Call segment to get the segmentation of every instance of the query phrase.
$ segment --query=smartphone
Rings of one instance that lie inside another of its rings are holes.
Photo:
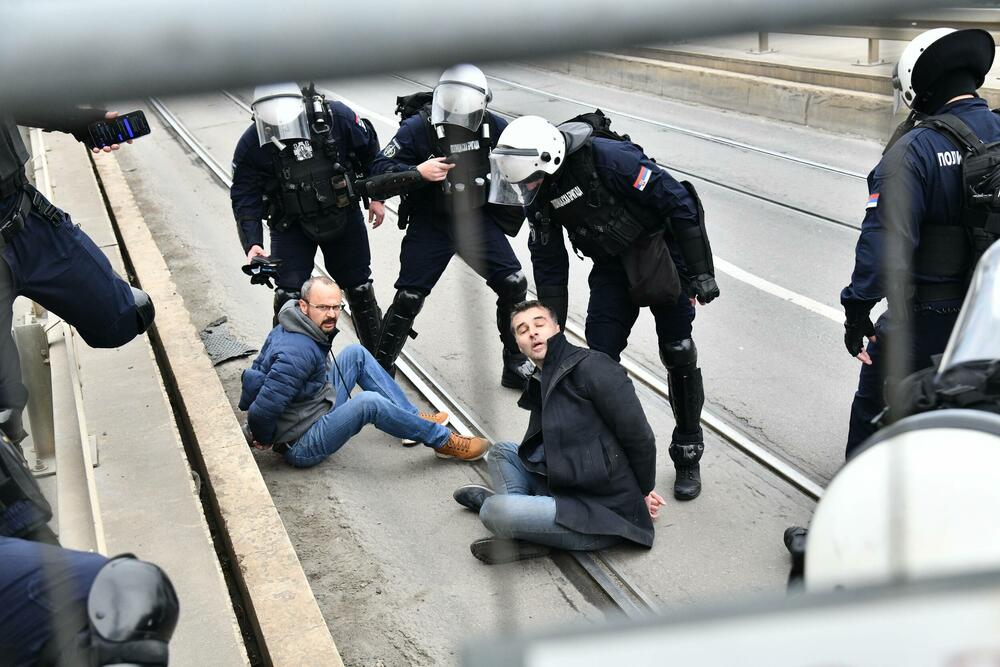
[[[92,147],[101,148],[115,144],[124,143],[129,140],[148,135],[151,131],[143,111],[138,110],[117,116],[113,119],[100,121],[90,124],[88,128]]]

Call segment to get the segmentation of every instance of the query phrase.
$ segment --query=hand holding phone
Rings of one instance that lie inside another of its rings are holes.
[[[136,138],[147,135],[151,131],[144,114],[140,109],[123,115],[115,115],[104,120],[93,123],[88,126],[89,144],[93,150],[109,150],[117,144],[129,142]]]

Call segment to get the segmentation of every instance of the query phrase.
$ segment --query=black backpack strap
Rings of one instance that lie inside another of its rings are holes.
[[[953,114],[942,114],[924,119],[919,125],[929,126],[945,135],[965,154],[978,154],[986,144],[973,132],[966,123]]]

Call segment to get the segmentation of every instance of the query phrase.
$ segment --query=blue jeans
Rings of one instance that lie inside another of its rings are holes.
[[[563,527],[556,522],[556,501],[549,493],[546,477],[527,470],[518,455],[518,444],[511,442],[500,442],[493,445],[488,458],[488,467],[496,494],[486,499],[480,510],[479,516],[485,526],[497,537],[524,540],[560,549],[587,551],[605,548],[621,541],[619,536],[585,534]]]
[[[412,439],[440,449],[448,440],[451,434],[447,428],[419,417],[418,408],[410,403],[401,389],[363,346],[354,344],[345,348],[336,358],[336,363],[331,366],[329,380],[336,389],[336,402],[333,409],[313,424],[284,455],[286,462],[297,467],[309,467],[317,464],[338,450],[367,424],[374,424],[378,429],[395,437]],[[363,391],[352,397],[350,392],[357,384]]]

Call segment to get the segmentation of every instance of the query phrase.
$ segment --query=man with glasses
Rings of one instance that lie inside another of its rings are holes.
[[[239,407],[248,413],[248,439],[256,449],[272,449],[294,467],[308,467],[318,464],[341,447],[368,423],[395,437],[421,442],[434,449],[440,457],[476,460],[484,456],[490,444],[485,439],[454,434],[444,426],[448,418],[447,413],[424,413],[409,402],[402,390],[364,347],[351,344],[333,358],[330,353],[343,305],[343,292],[334,281],[325,277],[314,277],[303,283],[300,299],[287,301],[278,312],[278,324],[268,336],[258,356],[242,376],[242,390]],[[352,397],[351,392],[358,385],[362,390]]]

